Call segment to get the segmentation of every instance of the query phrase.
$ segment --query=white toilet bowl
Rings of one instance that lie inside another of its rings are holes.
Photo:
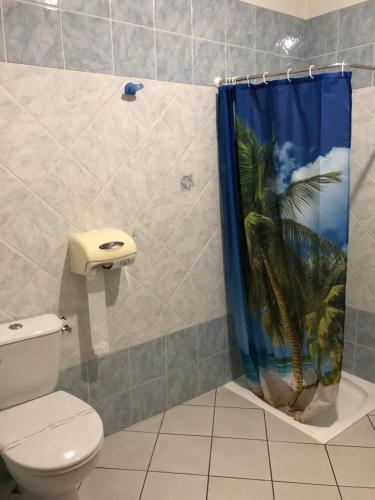
[[[11,474],[22,489],[22,500],[79,500],[78,488],[93,468],[98,458],[103,441],[103,426],[99,415],[88,404],[65,392],[59,391],[0,412],[0,452]]]

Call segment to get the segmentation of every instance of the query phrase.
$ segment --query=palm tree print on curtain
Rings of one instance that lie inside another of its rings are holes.
[[[241,350],[245,371],[250,388],[273,406],[281,408],[300,421],[306,421],[335,400],[340,379],[344,336],[346,260],[348,205],[348,175],[350,132],[350,75],[343,76],[323,74],[318,80],[302,79],[286,86],[281,82],[256,86],[238,86],[225,89],[226,98],[219,94],[219,123],[220,169],[223,213],[224,244],[228,300]],[[233,239],[233,230],[228,230],[228,201],[231,197],[236,203],[231,223],[236,219],[238,252],[243,292],[243,310],[238,314],[238,290],[234,292],[233,273],[233,241],[228,246],[228,238]],[[344,95],[341,111],[346,119],[333,125],[340,131],[332,133],[331,114],[320,111],[325,100],[332,102],[332,93],[337,92],[335,107],[342,96],[338,90]],[[295,123],[284,133],[280,99],[293,100],[297,94],[299,116],[293,117]],[[320,116],[311,138],[306,139],[309,129],[304,122],[315,114],[306,112],[315,104],[327,122]],[[227,111],[232,121],[228,134],[223,134],[223,107],[230,101]],[[302,91],[305,99],[309,97],[309,86],[313,88],[309,101],[302,100],[298,93]],[[228,157],[228,139],[232,135],[233,144]],[[322,140],[321,135],[326,129],[328,135]],[[294,133],[294,124],[300,128]],[[331,210],[337,210],[333,218]],[[305,134],[299,133],[303,126]],[[232,197],[228,196],[231,187]]]

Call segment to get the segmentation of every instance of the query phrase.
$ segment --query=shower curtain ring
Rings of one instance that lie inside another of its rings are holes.
[[[263,75],[263,82],[267,85],[268,85],[268,81],[267,83],[265,76],[269,73],[268,72],[264,72]]]
[[[344,75],[344,71],[345,63],[343,60],[342,65],[342,78]]]
[[[248,87],[250,87],[250,79],[248,74],[246,78],[247,80]]]
[[[314,66],[315,65],[310,65],[309,70],[310,78],[313,79],[314,79],[314,76],[312,74],[312,69]]]
[[[290,74],[291,70],[291,68],[288,68],[287,73],[287,78],[288,82],[291,82]]]

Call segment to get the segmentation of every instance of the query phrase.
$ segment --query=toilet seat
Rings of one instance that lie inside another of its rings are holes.
[[[63,391],[59,391],[46,396],[0,412],[0,452],[5,460],[39,475],[58,474],[77,468],[96,454],[103,441],[103,427],[101,419],[92,407],[75,397]]]

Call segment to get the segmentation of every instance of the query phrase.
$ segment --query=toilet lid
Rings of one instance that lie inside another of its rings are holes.
[[[70,394],[60,391],[13,408],[0,412],[0,450],[4,457],[12,462],[28,469],[47,472],[73,467],[92,455],[99,447],[103,439],[103,426],[99,415],[87,404]]]

